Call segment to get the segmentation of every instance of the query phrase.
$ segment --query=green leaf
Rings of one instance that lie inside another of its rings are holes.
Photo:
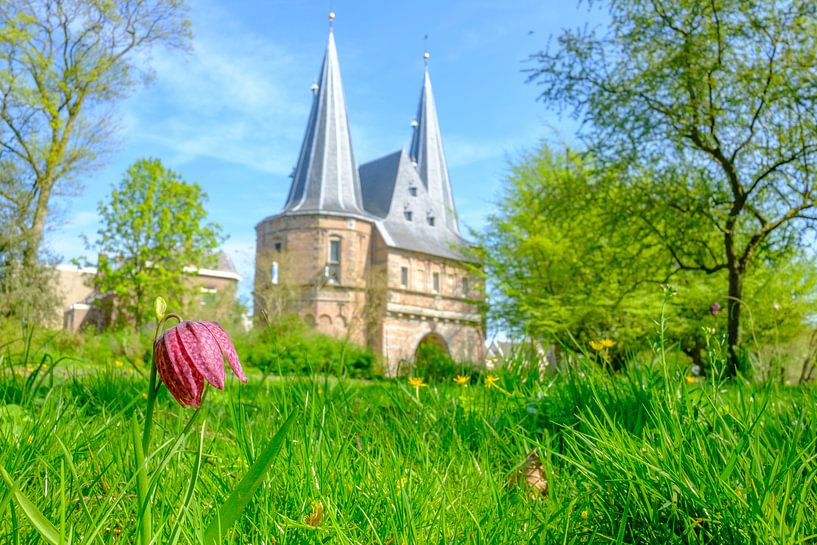
[[[276,434],[263,450],[246,474],[220,508],[218,512],[207,527],[204,534],[204,544],[213,545],[220,543],[227,530],[238,520],[258,487],[262,482],[266,473],[283,444],[289,428],[294,418],[294,412],[287,419]]]
[[[50,543],[54,545],[59,545],[61,541],[59,531],[25,495],[17,486],[5,469],[1,464],[0,466],[0,476],[6,483],[18,504],[38,532]]]
[[[150,545],[152,534],[152,528],[151,505],[148,499],[148,482],[147,471],[144,452],[142,446],[141,436],[136,418],[132,418],[132,431],[136,468],[136,476],[138,507],[137,512],[142,515],[138,518],[140,524],[139,533],[142,545]]]

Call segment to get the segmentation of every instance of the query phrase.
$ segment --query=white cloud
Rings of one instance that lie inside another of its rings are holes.
[[[158,147],[166,158],[176,163],[184,163],[203,158],[212,158],[249,167],[265,173],[288,175],[302,137],[310,103],[309,89],[310,75],[294,53],[236,24],[225,24],[230,15],[216,7],[202,5],[195,13],[196,38],[191,53],[174,52],[154,57],[149,61],[155,72],[153,84],[126,103],[125,121],[129,130],[130,148]]]

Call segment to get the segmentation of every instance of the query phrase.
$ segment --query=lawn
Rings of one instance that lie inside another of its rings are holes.
[[[222,542],[247,544],[350,543],[406,544],[421,543],[817,543],[817,404],[814,389],[735,381],[725,384],[686,381],[683,372],[633,362],[627,371],[611,375],[579,361],[571,371],[541,379],[534,373],[498,372],[496,383],[439,381],[415,389],[406,379],[367,381],[320,376],[278,379],[251,372],[247,385],[232,379],[224,392],[210,389],[196,423],[183,432],[193,409],[181,409],[165,390],[160,391],[147,463],[156,476],[151,504],[155,543],[200,543],[214,514],[290,414],[295,415],[282,446],[244,512]],[[144,416],[146,380],[132,369],[112,362],[103,369],[73,371],[69,363],[49,381],[26,381],[31,372],[6,365],[0,377],[0,464],[19,488],[18,497],[0,480],[0,543],[43,543],[18,498],[24,496],[58,528],[65,543],[135,543],[142,511],[138,508],[136,458],[131,424]],[[526,472],[539,474],[547,476],[547,493],[526,483]]]

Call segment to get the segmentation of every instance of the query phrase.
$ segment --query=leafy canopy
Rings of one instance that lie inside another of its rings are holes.
[[[726,312],[709,313],[713,303],[726,307],[725,272],[721,271],[708,275],[698,270],[678,270],[660,235],[633,218],[639,207],[651,205],[644,192],[653,185],[646,173],[634,179],[625,171],[570,151],[554,154],[546,145],[517,162],[508,176],[498,212],[491,217],[479,245],[488,278],[495,284],[491,317],[513,332],[569,342],[575,338],[585,350],[591,341],[609,337],[617,341],[615,351],[636,350],[647,345],[655,336],[664,296],[661,284],[671,283],[678,293],[668,301],[668,337],[699,363],[708,333],[702,329],[724,331]],[[817,300],[817,267],[799,251],[779,256],[769,252],[746,277],[745,304],[751,309],[751,335],[760,343],[785,340],[801,332]],[[689,222],[683,227],[689,237],[708,232]]]
[[[109,201],[100,203],[98,209],[102,224],[94,247],[99,253],[98,274],[95,281],[98,290],[112,306],[116,324],[129,324],[138,327],[152,320],[152,301],[158,295],[165,297],[170,308],[181,308],[197,287],[190,281],[199,269],[213,264],[215,251],[222,239],[219,226],[208,222],[204,202],[207,197],[198,184],[185,182],[178,174],[168,169],[158,159],[140,159],[129,168],[118,188],[114,188]]]
[[[68,189],[66,183],[99,164],[99,159],[111,146],[116,130],[111,113],[111,106],[135,87],[140,75],[150,74],[144,56],[155,47],[187,48],[191,35],[188,9],[184,0],[3,0],[0,4],[0,208],[9,208],[19,230],[17,240],[26,266],[32,266],[38,258],[44,228],[53,196]]]
[[[817,4],[811,0],[671,0],[607,0],[611,23],[606,29],[564,30],[554,47],[535,55],[530,79],[542,86],[541,100],[572,112],[583,121],[582,137],[597,159],[629,167],[632,175],[649,167],[655,198],[632,217],[658,235],[679,270],[697,270],[712,274],[726,271],[729,345],[733,372],[737,362],[745,278],[768,249],[783,255],[807,244],[807,227],[817,222],[817,178],[813,169],[817,154],[817,20]]]

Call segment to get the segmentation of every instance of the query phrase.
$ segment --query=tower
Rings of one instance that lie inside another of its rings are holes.
[[[312,105],[302,145],[293,173],[287,200],[279,213],[264,219],[256,227],[257,242],[254,299],[256,317],[272,319],[281,314],[296,313],[322,333],[349,338],[362,344],[365,340],[365,328],[362,322],[366,273],[369,265],[368,253],[372,226],[362,204],[359,175],[353,152],[334,33],[330,26],[328,41],[317,82],[313,86]]]

